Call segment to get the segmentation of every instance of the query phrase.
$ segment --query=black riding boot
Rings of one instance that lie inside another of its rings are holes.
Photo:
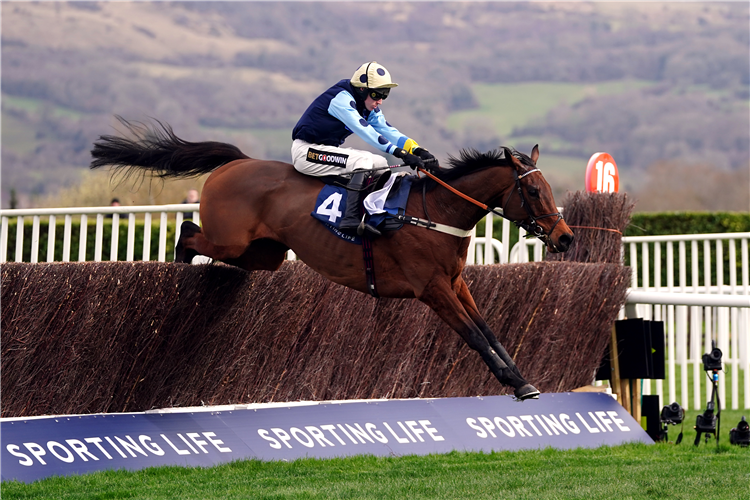
[[[347,200],[345,208],[344,217],[339,225],[339,229],[346,233],[363,235],[366,231],[369,235],[380,236],[381,232],[374,227],[364,222],[364,216],[360,216],[360,203],[362,196],[362,189],[368,172],[362,171],[353,174],[347,186]]]

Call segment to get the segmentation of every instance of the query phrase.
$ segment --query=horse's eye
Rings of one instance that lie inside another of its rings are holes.
[[[532,186],[528,188],[528,193],[530,197],[539,199],[539,194],[538,189]]]

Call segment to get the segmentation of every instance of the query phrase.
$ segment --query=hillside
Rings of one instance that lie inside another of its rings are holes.
[[[639,191],[649,182],[646,174],[665,162],[706,165],[704,170],[743,180],[732,185],[726,199],[739,199],[740,210],[748,207],[750,44],[748,3],[524,3],[210,2],[41,2],[2,2],[2,205],[7,208],[9,189],[16,189],[24,204],[76,181],[89,162],[89,148],[98,135],[113,132],[115,113],[137,121],[153,117],[169,123],[187,140],[220,140],[236,144],[253,157],[288,160],[291,128],[312,99],[333,82],[348,77],[361,62],[374,59],[386,65],[400,86],[382,107],[390,122],[444,159],[465,147],[488,149],[507,144],[527,152],[538,142],[542,152],[540,163],[560,198],[566,189],[580,189],[587,158],[596,151],[607,151],[616,158],[626,190]],[[363,147],[361,140],[351,138],[348,146]],[[708,175],[695,183],[712,182]]]

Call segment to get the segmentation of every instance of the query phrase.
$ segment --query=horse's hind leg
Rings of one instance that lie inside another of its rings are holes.
[[[179,240],[175,248],[175,262],[190,263],[195,255],[202,255],[217,260],[227,262],[241,258],[246,251],[249,245],[237,245],[223,246],[215,245],[206,239],[200,228],[191,221],[184,221],[181,226],[181,232]]]
[[[285,259],[288,247],[278,242],[268,239],[259,239],[251,242],[243,254],[239,257],[235,259],[227,259],[222,262],[239,267],[249,271],[258,270],[264,270],[275,271],[280,267]]]
[[[527,395],[527,386],[531,387],[517,372],[511,369],[490,344],[482,331],[473,320],[459,299],[446,278],[444,282],[432,283],[425,288],[419,299],[430,307],[463,338],[470,347],[478,352],[497,379],[503,384],[513,386],[516,398],[523,399],[536,396],[539,392],[532,388],[534,393]]]
[[[180,228],[180,237],[175,248],[175,262],[186,263],[191,263],[193,258],[199,253],[193,248],[189,246],[196,233],[201,233],[200,227],[190,221],[184,221]]]
[[[505,363],[519,378],[523,379],[518,367],[502,345],[497,339],[494,333],[480,314],[473,298],[471,295],[465,282],[459,277],[454,284],[454,289],[459,300],[462,304],[474,323],[478,326],[487,341],[497,354]],[[516,396],[520,399],[538,398],[539,391],[532,384],[527,384],[516,391]]]
[[[197,225],[189,221],[185,221],[181,226],[181,234],[175,249],[175,262],[190,263],[195,255],[203,255],[249,271],[258,270],[267,270],[274,271],[278,269],[284,261],[288,247],[278,242],[268,239],[260,239],[252,241],[247,247],[231,246],[216,246],[206,239]]]

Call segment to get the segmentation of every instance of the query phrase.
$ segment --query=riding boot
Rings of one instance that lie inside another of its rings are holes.
[[[364,222],[366,215],[360,216],[360,204],[362,197],[362,189],[368,172],[362,171],[353,174],[347,186],[347,200],[343,218],[339,225],[339,229],[346,233],[363,235],[366,232],[376,236],[382,235],[379,230]]]

